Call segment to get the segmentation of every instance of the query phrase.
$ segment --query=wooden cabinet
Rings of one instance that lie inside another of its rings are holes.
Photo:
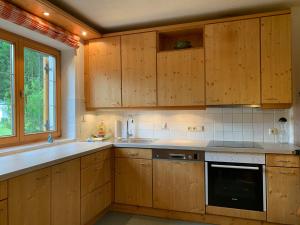
[[[8,215],[7,208],[7,200],[2,200],[4,201],[0,201],[0,225],[8,225],[8,220],[7,215],[8,217],[7,213]]]
[[[97,189],[89,194],[84,196],[81,200],[81,224],[83,225],[88,224],[92,221],[102,212],[108,207],[110,206],[112,199],[111,187],[111,183],[108,183],[103,186]]]
[[[103,150],[96,153],[91,154],[81,158],[81,224],[83,225],[88,224],[92,221],[104,210],[110,205],[112,200],[111,183],[111,169],[112,171],[111,162],[111,149],[106,149],[108,150]]]
[[[85,80],[86,84],[85,91],[87,102],[87,107],[92,108],[117,107],[121,107],[121,56],[120,37],[109,37],[90,41],[85,47]]]
[[[0,200],[6,199],[7,197],[7,181],[1,181],[0,184]]]
[[[9,224],[12,225],[50,225],[51,217],[50,211],[51,195],[51,172],[50,167],[27,174],[9,180],[9,193],[8,204]]]
[[[261,70],[262,92],[262,104],[285,104],[292,104],[292,86],[291,63],[291,20],[290,15],[278,15],[280,16],[261,17]]]
[[[80,159],[76,159],[71,161],[56,165],[51,168],[52,175],[51,206],[51,225],[61,225],[65,224],[80,225]]]
[[[152,160],[148,159],[119,158],[115,158],[115,202],[124,204],[133,205],[139,206],[152,207]]]
[[[205,199],[204,182],[205,178],[204,173],[204,162],[191,162],[164,160],[153,160],[153,207],[156,208],[187,212],[200,213],[205,213]]]
[[[267,185],[268,189],[267,194],[267,221],[274,223],[291,224],[296,225],[300,224],[300,168],[271,167],[267,167]]]
[[[259,19],[248,19],[238,21],[210,24],[205,26],[205,50],[206,84],[206,105],[212,105],[251,104],[259,105],[261,103],[260,98],[260,24]]]
[[[122,67],[122,101],[124,107],[151,107],[156,106],[156,32],[148,32],[144,33],[125,35],[121,37],[121,45]]]
[[[157,80],[158,106],[205,106],[205,89],[204,66],[204,51],[201,47],[201,49],[191,49],[172,51],[159,52],[157,56]]]

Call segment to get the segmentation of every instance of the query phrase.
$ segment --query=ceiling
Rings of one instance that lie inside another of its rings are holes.
[[[83,21],[103,33],[140,28],[185,22],[189,22],[204,19],[209,19],[218,17],[233,16],[237,15],[282,9],[286,9],[295,6],[300,6],[300,0],[208,0],[123,0],[49,0],[49,1]]]

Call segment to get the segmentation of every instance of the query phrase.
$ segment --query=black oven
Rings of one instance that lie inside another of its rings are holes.
[[[265,184],[264,182],[265,166],[259,164],[237,163],[215,162],[206,162],[206,195],[207,193],[206,200],[207,205],[248,210],[261,211],[265,211]]]

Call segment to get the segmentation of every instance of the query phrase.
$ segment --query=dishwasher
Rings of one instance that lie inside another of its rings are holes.
[[[205,196],[204,183],[205,179],[204,152],[201,151],[187,150],[159,149],[153,149],[152,153],[153,163],[153,208],[196,213],[204,213],[205,209]]]

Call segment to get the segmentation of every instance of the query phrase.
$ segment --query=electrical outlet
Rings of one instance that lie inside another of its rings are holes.
[[[279,132],[277,128],[269,128],[269,135],[278,135]]]

